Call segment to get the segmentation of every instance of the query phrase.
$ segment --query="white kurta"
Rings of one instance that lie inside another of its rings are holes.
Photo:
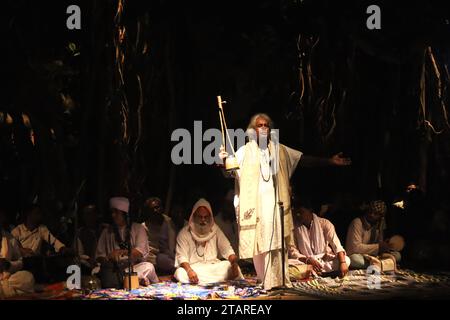
[[[189,226],[185,226],[179,233],[177,238],[176,253],[176,267],[178,267],[174,275],[177,280],[184,283],[188,283],[189,279],[185,270],[180,265],[187,262],[197,274],[200,284],[219,282],[227,280],[228,275],[231,265],[228,261],[221,261],[220,258],[228,259],[230,255],[235,254],[228,240],[222,231],[218,227],[216,234],[208,241],[204,247],[196,243],[189,230]],[[243,278],[241,274],[239,278]]]
[[[0,257],[9,261],[11,265],[9,270],[2,273],[0,273],[0,299],[14,296],[25,293],[30,293],[34,291],[34,277],[29,271],[20,271],[22,268],[22,259],[18,242],[12,235],[4,231],[2,231],[0,242]]]
[[[159,281],[155,271],[154,265],[149,262],[145,262],[149,252],[148,241],[146,230],[142,225],[136,223],[132,223],[130,233],[131,243],[131,247],[141,252],[142,256],[141,260],[136,262],[138,263],[133,266],[134,271],[137,272],[139,279],[147,278],[154,283]],[[112,227],[108,227],[103,230],[98,242],[96,254],[96,259],[101,257],[106,258],[115,250],[120,249],[119,243],[117,243]],[[119,228],[119,235],[123,241],[125,238],[126,228],[124,227]],[[124,261],[124,266],[126,266],[126,261]]]
[[[20,224],[20,225],[13,229],[11,233],[20,243],[23,248],[31,249],[36,255],[40,254],[41,247],[43,242],[47,242],[54,247],[55,251],[58,252],[65,245],[53,236],[49,230],[45,225],[41,225],[32,231],[27,228],[24,224]]]
[[[337,254],[345,251],[335,231],[334,225],[327,219],[316,216],[316,220],[312,220],[310,229],[303,225],[296,225],[294,231],[295,245],[290,246],[289,251],[289,263],[294,265],[301,264],[299,265],[305,264],[298,259],[315,258],[322,266],[322,272],[330,272],[340,269],[339,261]],[[350,267],[350,259],[345,255],[346,264]],[[320,235],[316,235],[315,232],[320,232]],[[321,241],[316,240],[321,236]],[[316,245],[322,246],[317,248]],[[316,221],[319,225],[315,225]]]

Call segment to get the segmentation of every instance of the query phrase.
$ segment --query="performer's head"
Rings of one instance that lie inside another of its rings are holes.
[[[144,217],[146,221],[149,220],[152,222],[157,222],[162,223],[163,221],[163,208],[161,199],[157,197],[150,197],[145,201],[144,210]]]
[[[365,218],[369,223],[373,225],[378,223],[384,216],[387,210],[387,208],[385,202],[381,200],[371,201],[365,208],[364,213]]]
[[[247,130],[254,130],[256,134],[256,136],[258,143],[265,142],[267,142],[270,138],[270,132],[273,127],[273,122],[272,120],[267,114],[263,113],[259,113],[252,116],[252,117],[249,123]]]
[[[38,204],[32,204],[26,208],[24,212],[25,214],[25,224],[29,227],[33,228],[37,227],[42,223],[43,217],[42,211]]]
[[[125,226],[127,222],[127,215],[129,211],[129,202],[128,198],[122,197],[114,197],[110,199],[109,203],[110,205],[110,209],[113,221],[117,226]]]
[[[302,197],[296,196],[293,200],[292,206],[293,206],[294,219],[295,219],[297,224],[302,225],[309,227],[313,218],[313,214],[314,210],[312,203],[310,199],[306,197]]]
[[[98,217],[98,211],[96,206],[92,204],[87,204],[89,205],[84,206],[81,211],[81,218],[85,226],[89,228],[93,228],[96,226]]]
[[[189,223],[191,229],[199,236],[204,236],[210,233],[212,230],[214,223],[211,206],[208,201],[204,199],[199,199],[196,203],[193,208],[191,216]]]

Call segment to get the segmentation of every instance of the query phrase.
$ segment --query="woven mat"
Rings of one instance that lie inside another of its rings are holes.
[[[365,270],[355,270],[350,272],[345,278],[318,278],[293,284],[296,291],[301,295],[308,295],[320,298],[329,299],[375,299],[430,298],[450,298],[450,274],[442,274],[434,275],[417,273],[409,270],[402,270],[395,273],[379,275],[367,275]]]
[[[427,299],[450,298],[450,273],[432,274],[419,273],[408,270],[402,270],[394,274],[386,274],[378,276],[366,274],[365,270],[349,271],[348,276],[343,279],[337,278],[319,278],[293,283],[294,291],[299,296],[323,299],[401,299],[416,298]],[[25,296],[18,296],[13,299],[26,299],[49,300],[62,299],[105,300],[191,300],[267,298],[267,293],[258,286],[254,277],[248,277],[243,281],[233,281],[202,286],[176,283],[168,280],[169,276],[160,283],[130,291],[110,289],[93,291],[88,293],[80,291],[64,289],[64,282],[47,286],[43,292]]]

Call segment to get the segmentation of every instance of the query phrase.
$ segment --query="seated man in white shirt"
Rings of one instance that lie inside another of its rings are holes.
[[[183,283],[195,283],[203,284],[220,282],[228,280],[244,279],[238,265],[238,259],[228,240],[219,227],[215,224],[210,203],[204,199],[200,199],[194,205],[188,225],[183,228],[178,235],[176,249],[176,266],[178,267],[174,275],[177,280]],[[219,260],[223,258],[228,260]]]
[[[350,265],[350,260],[340,242],[333,225],[329,220],[319,217],[312,211],[312,207],[309,201],[296,198],[294,201],[294,243],[289,245],[289,264],[292,266],[301,265],[305,265],[305,275],[308,275],[308,264],[315,273],[324,275],[324,274],[337,272],[340,277],[344,276],[348,273],[348,269]]]
[[[33,205],[25,211],[25,222],[12,230],[11,234],[18,240],[21,247],[21,253],[23,257],[38,256],[42,254],[41,250],[43,242],[46,242],[54,248],[55,252],[59,252],[63,253],[66,249],[64,244],[52,235],[52,234],[46,226],[42,224],[42,213],[40,207],[36,205]]]
[[[386,238],[385,240],[383,234],[386,227],[385,224],[384,217],[387,210],[386,205],[383,201],[377,200],[369,203],[364,211],[364,215],[353,220],[349,226],[347,234],[346,244],[347,250],[351,260],[351,268],[356,269],[360,269],[367,268],[372,262],[374,257],[383,257],[384,254],[395,258],[396,263],[400,262],[401,257],[400,252],[394,251],[392,246]]]
[[[6,230],[0,225],[0,299],[9,298],[21,294],[34,292],[34,277],[29,271],[22,271],[23,265],[19,245],[16,239]],[[0,220],[2,217],[2,211],[0,211]]]
[[[145,229],[141,224],[129,222],[129,199],[122,197],[114,197],[110,199],[111,214],[113,221],[113,225],[104,229],[99,238],[96,253],[96,260],[101,264],[100,275],[103,288],[122,288],[124,275],[128,272],[129,263],[132,264],[133,271],[137,273],[140,284],[146,286],[152,283],[159,282],[154,265],[146,261],[149,250],[147,236]]]

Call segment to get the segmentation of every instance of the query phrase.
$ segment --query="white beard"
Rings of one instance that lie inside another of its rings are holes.
[[[205,225],[203,226],[199,224],[195,224],[195,229],[196,233],[200,235],[201,236],[207,235],[210,231],[210,229],[211,229],[209,225]]]
[[[268,134],[263,133],[259,133],[259,139],[258,143],[260,148],[262,149],[266,149],[268,145],[269,141],[268,136]]]

